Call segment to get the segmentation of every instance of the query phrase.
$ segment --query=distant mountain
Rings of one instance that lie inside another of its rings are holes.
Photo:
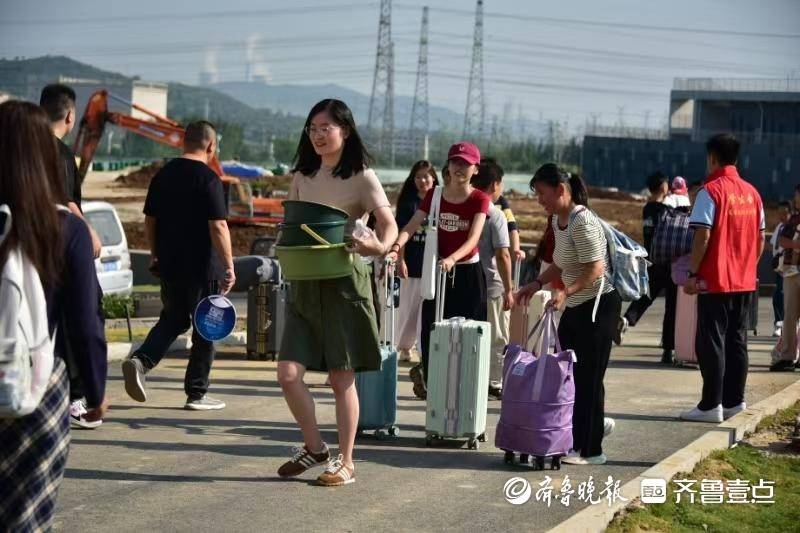
[[[305,116],[315,103],[326,98],[336,98],[345,101],[353,112],[357,123],[362,124],[367,122],[369,110],[370,96],[335,84],[313,85],[273,85],[260,82],[222,82],[210,85],[213,89],[226,94],[254,108],[285,112],[291,114]],[[463,124],[463,113],[439,106],[431,106],[429,110],[430,116],[430,126],[432,130],[461,128]],[[402,129],[409,128],[413,98],[406,96],[395,96],[395,127]]]
[[[290,115],[284,112],[274,112],[268,109],[256,109],[228,95],[209,88],[195,87],[178,83],[168,83],[168,114],[172,119],[183,120],[204,116],[207,104],[210,120],[218,122],[238,123],[243,126],[247,138],[261,141],[268,135],[295,136],[302,127],[304,121],[303,117]],[[127,77],[121,74],[102,70],[63,56],[46,56],[32,59],[0,59],[0,91],[9,92],[12,96],[32,101],[38,101],[40,91],[46,84],[56,82],[65,77],[86,80],[94,80],[98,86],[119,84],[135,80],[139,77]]]

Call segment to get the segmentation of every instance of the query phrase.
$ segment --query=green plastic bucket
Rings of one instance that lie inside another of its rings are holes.
[[[353,263],[352,254],[345,250],[345,243],[328,246],[323,245],[305,246],[275,246],[276,252],[284,278],[289,281],[296,280],[316,280],[340,278],[350,276],[353,270]]]
[[[345,211],[334,207],[319,203],[294,200],[287,200],[283,202],[284,212],[284,220],[286,224],[311,224],[333,222],[347,221],[349,217]]]

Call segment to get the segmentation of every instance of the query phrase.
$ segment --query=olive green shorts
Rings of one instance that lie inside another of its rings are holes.
[[[373,306],[370,267],[355,256],[352,276],[326,280],[291,281],[290,298],[287,308],[287,316],[278,358],[282,361],[292,361],[300,363],[308,370],[326,371],[330,369],[363,371],[380,370],[381,362],[377,323]]]

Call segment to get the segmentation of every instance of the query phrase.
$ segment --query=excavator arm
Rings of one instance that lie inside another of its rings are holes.
[[[82,183],[89,169],[102,137],[106,124],[109,123],[136,134],[180,150],[183,146],[185,129],[176,122],[109,93],[105,89],[92,93],[80,123],[78,132],[73,148],[73,153],[80,157],[79,179]],[[273,199],[252,198],[250,187],[237,178],[225,175],[219,160],[215,155],[207,164],[220,177],[226,188],[228,198],[229,222],[236,224],[273,223],[282,220],[283,208],[281,200]],[[121,113],[109,111],[108,106],[109,97],[115,99],[152,117],[153,121],[143,120]]]

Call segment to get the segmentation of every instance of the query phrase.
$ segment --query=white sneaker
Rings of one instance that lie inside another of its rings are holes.
[[[93,421],[89,421],[83,416],[88,412],[85,401],[84,399],[79,399],[72,402],[69,407],[70,419],[70,426],[74,428],[85,429],[94,429],[102,424],[102,420]]]
[[[200,398],[194,399],[188,399],[184,407],[188,410],[217,410],[225,408],[227,406],[223,401],[212,398],[206,394]]]
[[[730,408],[723,408],[723,419],[727,420],[728,419],[740,413],[746,409],[746,404],[747,403],[743,402],[738,405]]]
[[[607,437],[612,434],[615,429],[615,421],[613,418],[605,417],[604,420],[604,428],[603,437]]]
[[[723,412],[721,404],[716,406],[717,407],[704,411],[695,407],[688,411],[681,413],[679,418],[686,421],[707,422],[719,423],[723,421]]]
[[[775,337],[780,337],[782,334],[782,327],[780,326],[776,326],[774,329],[772,336]]]
[[[590,457],[584,457],[578,456],[576,457],[569,455],[561,459],[563,464],[564,463],[575,465],[602,465],[606,463],[607,457],[603,454],[599,454],[601,455]]]

